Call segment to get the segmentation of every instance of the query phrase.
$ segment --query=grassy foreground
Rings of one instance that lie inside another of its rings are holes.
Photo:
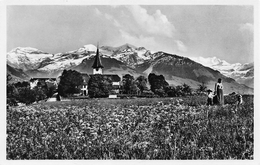
[[[102,99],[97,99],[63,102],[47,103],[29,106],[19,107],[12,107],[7,110],[7,137],[6,141],[7,159],[253,159],[254,139],[254,121],[253,96],[248,96],[243,98],[245,103],[239,107],[233,104],[227,104],[223,106],[205,106],[205,98],[192,97],[186,98],[162,98],[140,99],[120,99],[116,100]]]

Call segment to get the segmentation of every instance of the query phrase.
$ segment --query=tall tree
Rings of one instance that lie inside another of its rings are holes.
[[[47,93],[46,94],[48,98],[52,96],[53,96],[53,94],[57,91],[57,87],[55,83],[55,82],[48,81],[46,82],[47,88]]]
[[[36,92],[33,90],[29,88],[31,87],[18,87],[18,96],[17,94],[16,99],[19,101],[17,102],[25,103],[27,105],[32,103],[36,101]]]
[[[80,73],[74,70],[64,70],[61,76],[60,77],[60,81],[58,87],[58,92],[60,96],[66,97],[72,95],[72,94],[80,92],[79,86],[81,86],[83,82],[83,79]]]
[[[47,90],[44,88],[42,88],[38,86],[37,86],[33,88],[34,94],[35,92],[35,101],[37,102],[41,100],[43,100],[47,98],[47,94],[46,96]]]
[[[108,97],[109,94],[112,89],[112,80],[109,78],[107,78],[99,74],[95,74],[97,75],[92,75],[88,83],[88,93],[91,98],[95,98]]]
[[[141,92],[142,94],[143,92],[143,91],[148,89],[147,86],[147,78],[145,78],[145,77],[141,75],[142,76],[137,77],[136,81],[138,89],[139,88]]]
[[[16,105],[17,105],[17,103],[16,96],[18,91],[17,90],[13,83],[11,83],[12,77],[10,74],[7,74],[7,80],[6,78],[7,82],[7,88],[6,90],[7,94],[6,92],[7,96],[7,104],[11,106]]]
[[[123,93],[128,94],[135,92],[138,90],[137,87],[136,82],[135,84],[134,77],[132,75],[128,74],[127,74],[123,76],[122,83],[123,83],[122,85]]]
[[[165,79],[163,75],[157,75],[153,73],[150,73],[148,77],[148,80],[151,87],[151,91],[152,91],[156,94],[163,96],[166,94],[164,94],[166,90],[166,89],[169,85]]]

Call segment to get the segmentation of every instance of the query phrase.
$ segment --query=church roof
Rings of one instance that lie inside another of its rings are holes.
[[[92,68],[96,69],[100,68],[104,68],[101,62],[101,60],[99,54],[99,48],[97,48],[96,54],[93,65],[92,64]]]

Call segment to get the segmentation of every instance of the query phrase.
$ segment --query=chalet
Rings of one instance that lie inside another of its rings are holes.
[[[101,70],[105,67],[102,64],[99,54],[99,49],[97,45],[97,49],[94,61],[92,66],[93,70],[93,74],[87,75],[89,74],[83,73],[81,73],[81,74],[83,78],[83,84],[81,88],[82,94],[82,95],[86,96],[88,92],[87,89],[88,82],[91,77],[92,76],[98,74],[99,74],[107,78],[110,78],[112,81],[113,90],[112,91],[113,94],[117,94],[119,93],[121,78],[116,74],[103,74],[103,70]]]

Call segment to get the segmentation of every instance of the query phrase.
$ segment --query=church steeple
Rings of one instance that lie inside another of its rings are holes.
[[[99,54],[99,46],[97,43],[97,49],[96,54],[93,65],[92,66],[93,70],[93,74],[102,74],[102,68],[104,68],[101,62],[101,60]]]

